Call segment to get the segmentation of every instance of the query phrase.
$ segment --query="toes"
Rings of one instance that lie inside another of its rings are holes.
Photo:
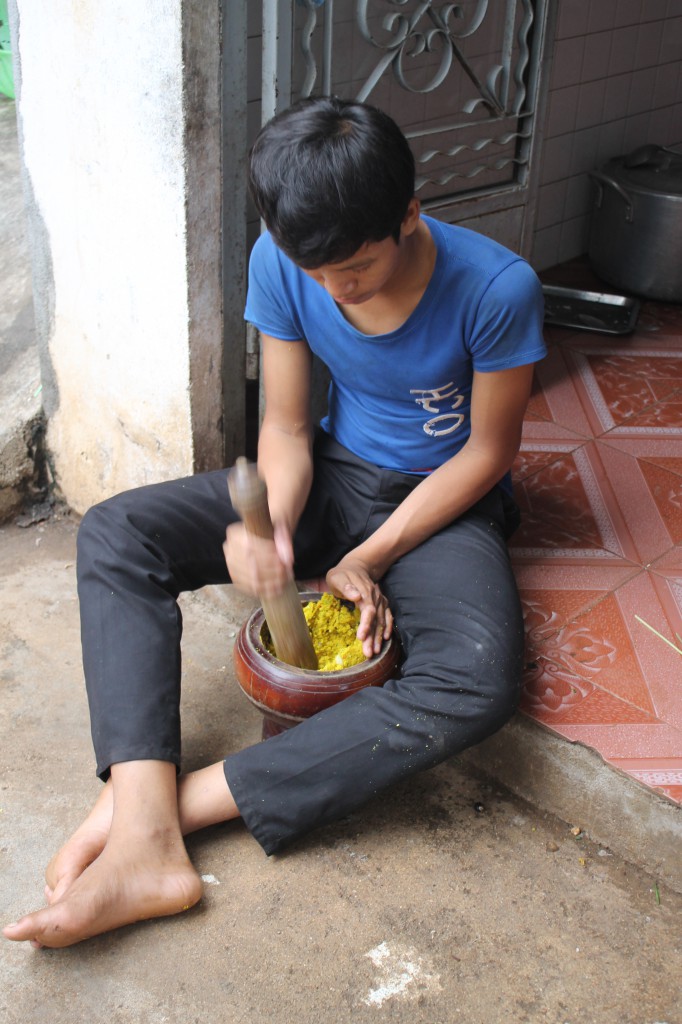
[[[64,934],[60,922],[60,915],[49,908],[25,916],[2,930],[5,937],[14,941],[27,941],[32,946],[37,949],[47,946],[58,946],[64,944]]]
[[[73,883],[79,876],[78,872],[73,871],[63,875],[52,885],[48,882],[44,888],[45,899],[48,905],[56,903],[62,898]]]
[[[71,944],[75,940],[70,937],[68,931],[63,926],[63,915],[51,908],[47,908],[24,917],[2,930],[5,937],[13,941],[27,941],[33,948],[40,949],[46,947],[58,947]]]
[[[3,930],[3,935],[7,938],[13,941],[25,941],[35,937],[35,930],[32,924],[31,916],[22,918],[18,921],[8,925]]]
[[[48,899],[48,903],[51,905],[57,902],[61,899],[78,876],[77,872],[71,874],[62,876],[62,877],[51,892],[51,895]]]

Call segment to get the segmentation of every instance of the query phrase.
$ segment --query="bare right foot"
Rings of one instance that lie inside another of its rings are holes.
[[[47,908],[28,915],[3,929],[6,938],[16,941],[30,941],[34,946],[65,947],[102,933],[140,920],[176,914],[188,909],[200,900],[202,892],[201,880],[189,861],[180,837],[162,837],[137,842],[127,837],[122,841],[112,838],[97,857],[68,887],[60,898],[53,898]]]

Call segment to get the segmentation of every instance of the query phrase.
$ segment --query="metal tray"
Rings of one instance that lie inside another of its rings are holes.
[[[608,334],[619,335],[630,333],[634,330],[640,310],[640,301],[621,295],[587,291],[550,285],[542,285],[545,302],[544,323],[576,329]]]

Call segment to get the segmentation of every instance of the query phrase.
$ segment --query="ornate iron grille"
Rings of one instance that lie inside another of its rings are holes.
[[[319,94],[350,96],[371,102],[390,113],[405,132],[414,150],[418,172],[418,192],[426,205],[439,205],[450,198],[525,185],[533,121],[533,91],[528,85],[535,78],[539,47],[534,45],[537,0],[462,0],[458,3],[433,0],[295,0],[291,75],[292,99]]]

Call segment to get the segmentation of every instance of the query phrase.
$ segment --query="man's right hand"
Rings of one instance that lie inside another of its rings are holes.
[[[252,596],[267,600],[277,596],[282,592],[286,584],[293,576],[293,550],[290,533],[283,524],[274,524],[274,540],[265,540],[249,534],[242,523],[234,523],[227,528],[223,549],[226,563],[232,582],[240,589]]]

